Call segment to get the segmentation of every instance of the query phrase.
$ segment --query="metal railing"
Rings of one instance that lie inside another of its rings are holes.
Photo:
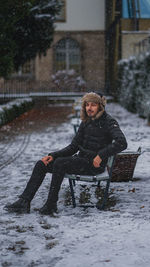
[[[81,90],[80,91],[77,87],[76,90],[63,90],[65,89],[60,87],[59,89],[55,87],[49,82],[41,82],[31,81],[9,80],[5,80],[0,83],[0,97],[12,97],[16,95],[16,97],[23,96],[28,96],[32,94],[37,95],[44,95],[53,94],[57,93],[58,95],[65,92],[67,93],[71,93],[74,92],[78,93],[86,91],[85,87]]]
[[[55,85],[51,82],[47,81],[24,80],[20,80],[13,79],[9,80],[0,80],[0,98],[14,98],[18,97],[37,96],[63,96],[82,95],[86,92],[91,91],[91,85],[89,89],[87,87],[83,86],[84,87],[71,86],[66,88],[60,85],[59,87],[53,86]],[[101,91],[100,88],[94,88],[94,85],[92,91],[98,92]]]

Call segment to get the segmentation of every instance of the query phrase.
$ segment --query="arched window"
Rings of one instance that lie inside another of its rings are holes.
[[[77,41],[70,38],[65,38],[63,39],[62,39],[56,44],[55,49],[55,62],[54,67],[55,71],[61,70],[65,70],[68,71],[72,69],[74,69],[78,74],[80,71],[80,57],[81,59],[80,47]]]

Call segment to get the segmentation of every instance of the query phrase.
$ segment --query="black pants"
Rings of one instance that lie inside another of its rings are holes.
[[[64,177],[65,173],[72,174],[81,174],[86,175],[84,174],[93,175],[99,173],[101,173],[105,170],[102,167],[96,168],[90,163],[88,159],[79,157],[80,156],[71,156],[69,157],[60,157],[53,161],[48,164],[47,166],[40,160],[36,163],[31,176],[24,191],[20,197],[30,201],[32,200],[35,194],[42,183],[45,177],[46,173],[52,173],[52,177],[49,195],[48,198],[50,198],[53,202],[57,202],[58,198],[58,194]],[[51,193],[53,187],[53,196]]]

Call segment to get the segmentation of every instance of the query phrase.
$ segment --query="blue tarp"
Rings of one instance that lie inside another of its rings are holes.
[[[139,0],[140,12],[140,17],[143,18],[150,18],[150,0]],[[128,7],[128,2],[131,6],[131,2],[133,1],[129,0],[130,1],[126,0],[124,0],[122,1],[123,5],[123,18],[128,18],[132,17],[132,9],[130,14]],[[137,9],[138,9],[137,5],[137,1],[135,0],[135,4]],[[138,15],[137,16],[138,18]]]

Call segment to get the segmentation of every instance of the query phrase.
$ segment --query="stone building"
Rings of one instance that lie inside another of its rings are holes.
[[[97,90],[101,89],[103,92],[105,85],[105,0],[62,0],[63,6],[62,10],[55,24],[55,32],[53,42],[50,49],[47,52],[46,56],[37,56],[34,62],[26,63],[20,73],[20,76],[29,76],[34,79],[32,87],[33,89],[33,85],[36,89],[44,88],[57,90],[62,89],[60,83],[58,87],[53,81],[56,73],[64,72],[69,74],[73,72],[75,77],[81,82],[80,89],[74,87],[75,90],[82,90],[84,88],[91,90]],[[57,74],[55,79],[59,80]]]
[[[150,0],[62,0],[63,7],[59,15],[55,24],[55,32],[53,42],[50,47],[45,56],[37,56],[35,60],[27,63],[20,69],[19,73],[13,74],[10,83],[5,83],[5,88],[15,91],[16,89],[28,92],[33,91],[86,91],[90,90],[97,91],[102,91],[108,94],[115,92],[117,84],[117,64],[118,60],[126,58],[135,54],[138,48],[149,35],[150,23]]]
[[[106,55],[106,63],[105,61],[106,69],[106,73],[105,85],[106,91],[112,94],[115,92],[117,85],[117,64],[118,60],[128,58],[136,54],[140,51],[140,45],[143,44],[143,41],[148,38],[150,31],[150,0],[106,0],[106,43],[105,47]]]

